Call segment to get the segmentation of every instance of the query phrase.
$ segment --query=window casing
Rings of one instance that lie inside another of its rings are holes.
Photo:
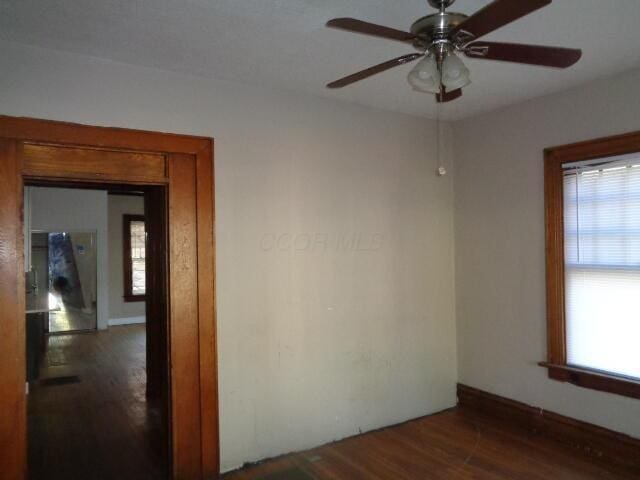
[[[548,359],[541,364],[549,369],[549,377],[585,387],[640,398],[640,349],[636,347],[640,326],[640,229],[640,133],[636,133],[545,150],[545,206],[546,230]]]
[[[126,302],[144,301],[146,298],[146,242],[145,219],[143,215],[123,215],[123,254],[124,276],[124,293],[123,297]]]

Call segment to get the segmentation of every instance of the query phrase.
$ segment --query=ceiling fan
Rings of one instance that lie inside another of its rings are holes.
[[[550,4],[552,0],[495,0],[471,16],[445,10],[456,0],[427,0],[431,6],[438,9],[437,13],[416,20],[407,32],[350,18],[339,18],[328,21],[327,26],[352,32],[370,35],[412,44],[418,52],[399,57],[350,75],[328,84],[328,88],[340,88],[387,70],[423,58],[408,75],[408,81],[415,91],[434,93],[438,102],[452,101],[462,96],[462,89],[470,83],[470,72],[455,53],[462,53],[472,59],[495,60],[541,66],[564,68],[570,67],[581,58],[582,52],[578,49],[522,44],[475,41],[481,37],[509,23]]]

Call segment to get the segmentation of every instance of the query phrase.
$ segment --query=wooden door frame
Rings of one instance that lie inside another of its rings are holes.
[[[5,480],[27,480],[27,429],[25,383],[25,299],[23,211],[23,189],[25,181],[41,181],[76,184],[112,184],[162,186],[166,188],[168,200],[167,222],[168,292],[167,320],[169,329],[170,425],[171,436],[170,461],[172,479],[189,480],[217,478],[219,474],[219,449],[215,277],[213,139],[209,138],[83,125],[45,120],[0,116],[0,471]]]

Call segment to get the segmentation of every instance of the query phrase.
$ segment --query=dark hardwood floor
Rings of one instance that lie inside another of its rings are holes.
[[[353,480],[362,479],[385,480],[475,479],[500,480],[594,480],[598,479],[621,480],[640,478],[638,473],[602,463],[550,440],[509,426],[455,409],[399,425],[357,436],[307,451],[288,455],[226,474],[223,480]]]
[[[112,327],[105,331],[49,336],[39,379],[31,386],[28,405],[29,480],[115,480],[165,479],[164,445],[159,444],[162,421],[159,408],[149,405],[146,400],[145,343],[145,325]]]
[[[147,404],[145,396],[145,336],[143,324],[90,333],[50,336],[39,382],[32,387],[29,397],[29,452],[30,480],[153,480],[166,478],[160,432],[161,422],[159,410]],[[640,479],[638,472],[602,462],[547,438],[457,409],[354,437],[303,452],[287,455],[223,475],[223,480],[432,480],[505,480],[621,480]]]

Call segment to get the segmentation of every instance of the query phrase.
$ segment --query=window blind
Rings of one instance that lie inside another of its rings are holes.
[[[565,302],[567,357],[568,364],[640,379],[640,155],[613,160],[569,165],[564,165],[564,230],[565,252]]]

